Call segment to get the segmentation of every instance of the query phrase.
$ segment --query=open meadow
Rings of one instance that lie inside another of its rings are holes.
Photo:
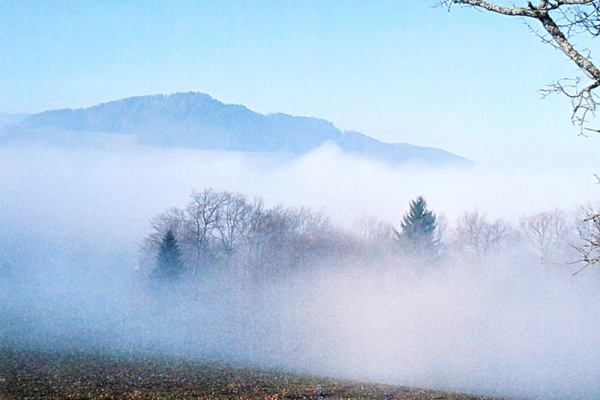
[[[292,374],[279,371],[208,362],[199,362],[171,356],[167,357],[144,354],[124,354],[108,355],[73,353],[68,354],[34,351],[21,351],[0,349],[0,397],[7,400],[18,399],[244,399],[267,399],[271,400],[296,399],[378,399],[387,400],[398,399],[491,400],[496,398],[406,387],[347,380],[338,380],[306,375]]]

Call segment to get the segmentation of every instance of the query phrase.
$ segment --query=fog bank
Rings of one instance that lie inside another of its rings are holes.
[[[16,147],[0,149],[0,303],[0,337],[3,345],[60,349],[157,351],[291,369],[318,374],[531,398],[588,398],[600,396],[600,324],[598,275],[594,269],[572,277],[573,268],[541,265],[533,257],[515,252],[477,264],[452,259],[426,264],[405,257],[352,260],[323,260],[322,265],[280,281],[245,284],[220,271],[203,275],[172,290],[155,290],[139,268],[139,245],[150,230],[150,218],[172,206],[184,206],[192,189],[232,190],[262,197],[267,205],[306,206],[323,211],[347,227],[364,214],[377,215],[397,227],[410,199],[424,194],[431,209],[453,221],[462,211],[475,208],[493,218],[517,219],[519,215],[560,207],[569,210],[594,200],[597,195],[588,175],[576,170],[528,170],[476,167],[469,169],[421,169],[416,166],[392,167],[343,155],[334,147],[325,147],[298,159],[201,151],[140,149],[116,150]]]

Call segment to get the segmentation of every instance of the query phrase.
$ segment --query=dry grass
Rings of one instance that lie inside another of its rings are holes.
[[[379,384],[329,379],[213,363],[197,362],[170,357],[121,355],[62,354],[58,353],[8,350],[0,350],[0,399],[17,399],[263,399],[274,400],[297,399],[374,399],[391,400],[410,399],[479,400],[492,398]]]

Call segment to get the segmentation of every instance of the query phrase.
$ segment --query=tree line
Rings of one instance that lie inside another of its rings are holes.
[[[261,199],[249,199],[245,194],[226,191],[216,191],[210,188],[200,192],[193,191],[185,208],[172,208],[156,216],[151,223],[152,231],[143,242],[143,263],[150,275],[161,280],[176,280],[186,275],[191,278],[211,272],[225,273],[239,279],[264,281],[283,278],[297,272],[316,267],[339,265],[350,260],[368,265],[384,260],[389,263],[409,261],[413,264],[432,265],[449,259],[482,268],[493,259],[518,252],[520,257],[526,257],[548,265],[567,265],[581,259],[577,253],[598,256],[598,221],[575,216],[559,210],[548,211],[521,217],[517,227],[501,219],[492,221],[476,210],[464,211],[452,227],[430,210],[424,197],[420,196],[410,202],[396,229],[394,225],[372,216],[360,218],[350,230],[336,225],[325,214],[302,207],[298,208],[278,206],[267,209]]]
[[[153,232],[144,240],[143,248],[146,264],[152,265],[155,258],[156,266],[154,272],[157,276],[172,278],[185,273],[195,276],[202,272],[218,269],[225,269],[246,278],[265,278],[289,273],[297,269],[344,252],[346,241],[345,235],[322,213],[303,208],[283,207],[266,208],[260,199],[250,200],[245,194],[207,189],[201,192],[192,192],[190,201],[185,208],[172,208],[156,216],[151,223]]]

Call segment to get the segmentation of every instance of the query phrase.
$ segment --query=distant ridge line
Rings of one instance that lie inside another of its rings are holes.
[[[391,164],[418,163],[434,166],[453,164],[471,165],[472,161],[439,149],[402,143],[388,144],[354,131],[341,131],[328,121],[311,117],[293,116],[281,113],[259,114],[239,104],[225,104],[204,93],[189,92],[166,95],[162,94],[132,97],[107,102],[86,108],[50,110],[23,117],[20,121],[7,124],[0,132],[0,142],[13,141],[22,138],[35,138],[49,140],[58,132],[88,134],[132,135],[137,143],[148,146],[168,148],[177,147],[197,149],[254,152],[283,152],[295,155],[301,155],[318,148],[327,142],[332,142],[343,150],[361,157]],[[70,140],[77,140],[78,135],[70,135]]]

